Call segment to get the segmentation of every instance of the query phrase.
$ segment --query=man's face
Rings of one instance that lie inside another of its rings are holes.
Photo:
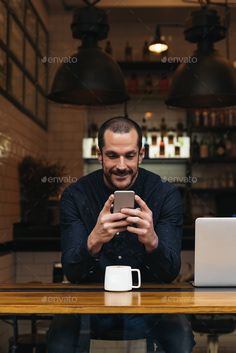
[[[141,162],[143,158],[143,149],[139,150],[138,145],[138,135],[135,129],[131,129],[129,133],[115,133],[110,130],[106,130],[104,136],[104,146],[102,152],[98,150],[98,159],[102,162],[104,175],[104,179],[107,186],[113,189],[120,189],[125,190],[132,186],[138,174],[138,166]]]

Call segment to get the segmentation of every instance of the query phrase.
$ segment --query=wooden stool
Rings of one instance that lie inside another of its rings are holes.
[[[193,315],[192,321],[192,325],[193,331],[200,333],[207,334],[207,353],[218,353],[219,343],[219,336],[223,334],[227,334],[232,333],[235,329],[235,323],[233,318],[227,318],[224,316],[221,318],[219,318],[214,315]]]

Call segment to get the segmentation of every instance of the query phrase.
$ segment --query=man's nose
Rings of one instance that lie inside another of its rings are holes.
[[[121,156],[119,159],[118,163],[117,168],[121,169],[125,169],[126,168],[125,159],[125,158]]]

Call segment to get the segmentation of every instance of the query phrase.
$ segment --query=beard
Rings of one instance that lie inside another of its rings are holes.
[[[133,169],[129,168],[127,168],[124,170],[120,170],[116,168],[112,168],[108,170],[104,169],[104,165],[103,167],[104,179],[108,187],[114,190],[119,189],[127,189],[132,186],[137,177],[138,173],[138,164],[137,167]],[[118,181],[117,182],[116,177],[120,178],[125,177],[124,181]]]

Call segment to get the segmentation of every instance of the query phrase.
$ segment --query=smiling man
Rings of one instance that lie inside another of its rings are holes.
[[[107,121],[100,127],[98,137],[98,158],[102,165],[101,169],[81,178],[78,182],[69,186],[63,193],[61,205],[62,261],[65,274],[71,282],[103,282],[105,267],[111,265],[128,265],[134,268],[139,268],[142,275],[142,282],[168,283],[175,279],[179,272],[180,262],[182,227],[182,206],[180,196],[176,188],[167,182],[163,182],[159,176],[139,167],[143,159],[142,134],[139,125],[133,120],[123,117],[116,117]],[[194,344],[190,323],[184,315],[91,315],[91,328],[98,337],[105,339],[110,330],[122,330],[124,339],[148,338],[155,339],[162,345],[166,353],[190,353]],[[69,316],[54,319],[49,334],[48,353],[75,353],[80,325],[80,316]],[[125,208],[117,213],[112,213],[112,208],[115,190],[130,190],[135,192],[136,207],[132,209]]]

